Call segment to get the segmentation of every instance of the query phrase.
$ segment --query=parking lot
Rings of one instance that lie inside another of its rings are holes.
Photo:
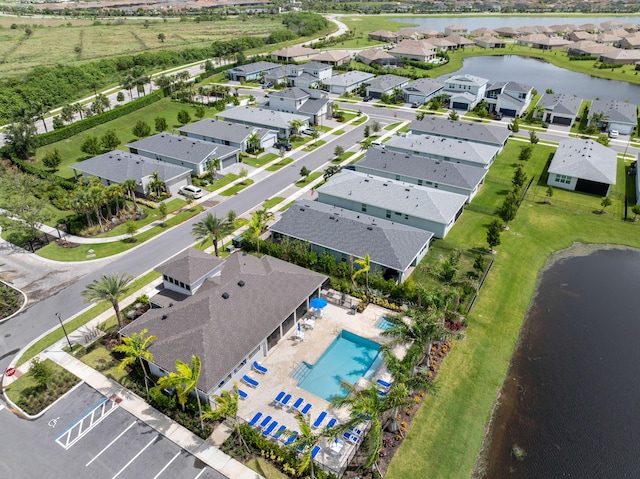
[[[107,398],[83,383],[62,400],[57,403],[42,417],[34,421],[23,420],[7,409],[0,409],[0,431],[11,431],[11,434],[0,434],[0,448],[3,452],[0,462],[0,477],[89,477],[93,479],[112,478],[182,478],[199,479],[210,478],[221,479],[225,477],[118,406],[119,397]]]

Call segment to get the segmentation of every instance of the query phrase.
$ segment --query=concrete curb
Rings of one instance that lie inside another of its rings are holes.
[[[3,318],[0,318],[0,324],[1,324],[7,321],[21,313],[24,310],[28,303],[28,298],[26,294],[26,293],[19,288],[8,283],[0,279],[0,283],[2,283],[16,290],[21,293],[24,299],[23,303],[19,309],[7,317]]]

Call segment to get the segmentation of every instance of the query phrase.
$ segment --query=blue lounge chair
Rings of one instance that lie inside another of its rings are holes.
[[[272,438],[275,440],[279,440],[279,439],[283,434],[286,429],[286,426],[282,425],[281,425],[277,431],[272,435]]]
[[[335,418],[331,418],[325,427],[325,429],[330,429],[334,427],[337,422],[337,419]]]
[[[277,395],[272,402],[272,404],[276,405],[284,398],[285,394],[285,392],[284,391],[280,391]]]
[[[294,403],[291,407],[292,409],[299,410],[299,409],[303,402],[303,398],[299,397]]]
[[[267,437],[271,434],[272,434],[275,429],[278,425],[278,421],[274,421],[270,423],[269,426],[262,431],[262,436]]]
[[[248,426],[254,427],[258,421],[262,416],[262,414],[261,412],[257,412],[248,424],[250,425]]]
[[[381,379],[377,379],[376,382],[380,385],[387,389],[389,389],[392,385],[392,383],[390,383]]]
[[[357,436],[362,436],[363,431],[360,429],[354,426],[353,426],[349,428],[349,432]]]
[[[272,417],[271,415],[267,415],[262,421],[259,426],[262,429],[266,427],[272,419]]]
[[[287,439],[284,443],[285,446],[289,446],[290,445],[296,440],[298,433],[297,431],[294,431]]]
[[[359,439],[359,437],[355,435],[348,432],[345,432],[343,436],[345,440],[346,440],[354,445],[358,443]]]
[[[322,411],[317,418],[313,424],[313,428],[319,428],[326,417],[327,415],[328,414],[324,411]]]
[[[261,365],[256,361],[254,361],[253,364],[253,369],[257,372],[261,374],[266,374],[268,371],[268,369]]]
[[[310,403],[307,403],[304,407],[300,412],[302,413],[300,414],[306,415],[311,410],[312,406]]]
[[[240,389],[238,389],[238,396],[242,399],[246,399],[248,396],[248,394],[244,391]]]
[[[280,402],[275,405],[282,407],[287,407],[291,399],[291,395],[289,394],[287,394]]]
[[[321,447],[317,445],[312,449],[311,456],[311,458],[314,459],[320,451],[321,449]]]
[[[247,375],[245,375],[242,377],[242,381],[246,383],[248,385],[255,388],[259,386],[259,382]]]

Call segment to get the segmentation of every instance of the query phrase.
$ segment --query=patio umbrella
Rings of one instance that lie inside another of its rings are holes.
[[[311,300],[310,305],[312,308],[317,309],[321,309],[327,306],[327,300],[324,298],[316,297]]]
[[[301,330],[301,326],[299,321],[297,324],[297,328],[299,332]]]

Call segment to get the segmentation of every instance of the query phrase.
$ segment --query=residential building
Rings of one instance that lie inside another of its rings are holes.
[[[618,44],[622,39],[622,37],[615,35],[611,33],[599,33],[596,38],[596,42],[606,45],[610,45],[612,46]]]
[[[608,196],[611,185],[616,185],[617,153],[613,149],[606,147],[595,141],[572,138],[560,142],[549,167],[547,184],[554,187],[602,196]]]
[[[315,61],[310,62],[299,65],[287,65],[285,68],[287,72],[287,82],[289,86],[294,86],[304,88],[316,87],[321,84],[332,76],[333,66]]]
[[[444,36],[457,35],[463,36],[467,35],[468,30],[465,26],[457,24],[452,24],[454,25],[445,26],[444,31]]]
[[[323,120],[331,116],[331,102],[326,93],[317,89],[292,87],[281,90],[277,90],[271,93],[269,99],[269,108],[273,110],[298,114],[307,117],[309,124],[317,125],[321,124]]]
[[[542,118],[542,122],[571,126],[580,112],[579,110],[582,103],[582,99],[574,95],[569,95],[560,93],[550,94],[544,93],[536,105],[545,108]]]
[[[385,42],[390,43],[396,43],[401,40],[401,36],[394,32],[386,30],[376,30],[368,34],[369,39],[377,41]]]
[[[252,362],[262,360],[296,325],[309,308],[309,300],[319,296],[321,288],[327,277],[269,256],[258,257],[240,252],[233,253],[224,260],[188,249],[156,268],[163,276],[163,290],[149,300],[167,305],[152,309],[122,329],[121,334],[127,337],[146,329],[158,338],[148,347],[154,358],[150,366],[152,374],[162,376],[175,369],[176,359],[190,364],[192,355],[200,358],[202,366],[197,388],[205,399],[229,388],[251,370]]]
[[[488,28],[482,27],[481,28],[475,29],[469,32],[468,35],[469,36],[473,38],[477,38],[487,36],[495,36],[498,34],[493,30]]]
[[[485,100],[489,105],[489,113],[496,112],[509,117],[515,117],[525,114],[531,102],[533,94],[533,87],[531,86],[509,81],[510,82],[501,82],[495,83],[487,88],[485,95]]]
[[[191,168],[174,165],[165,162],[126,152],[116,150],[70,165],[74,172],[74,176],[77,180],[80,172],[84,178],[95,177],[99,178],[104,185],[121,184],[128,180],[132,179],[136,181],[135,192],[141,195],[146,195],[150,192],[149,185],[152,181],[152,176],[156,173],[165,186],[165,190],[170,196],[178,193],[181,187],[191,184]]]
[[[599,57],[599,61],[603,63],[615,65],[622,65],[626,64],[630,65],[640,61],[640,50],[621,50],[617,49],[608,53],[601,54]]]
[[[451,36],[446,36],[445,39],[452,43],[456,44],[456,48],[460,48],[471,47],[475,46],[475,42],[474,42],[463,36],[459,35],[449,35]]]
[[[618,42],[617,47],[624,49],[640,49],[640,35],[636,35],[630,36],[623,38]]]
[[[595,114],[601,114],[603,117],[603,121],[599,123],[598,127],[605,129],[606,131],[617,130],[620,134],[629,135],[633,132],[638,120],[637,106],[630,103],[618,100],[593,100],[589,112],[590,119]]]
[[[249,107],[250,106],[238,106],[218,113],[215,118],[237,123],[253,126],[259,128],[271,129],[277,131],[278,138],[288,139],[292,132],[291,123],[295,120],[302,122],[302,128],[308,127],[309,117],[297,114],[276,111],[269,109]]]
[[[354,70],[338,75],[334,76],[323,83],[323,89],[331,93],[341,95],[348,92],[352,92],[361,86],[369,83],[376,76],[372,73],[371,73]]]
[[[328,64],[334,66],[339,66],[349,64],[351,60],[351,55],[349,51],[343,50],[328,50],[312,58],[316,62],[320,62]]]
[[[404,39],[387,53],[397,58],[425,62],[427,62],[435,57],[436,53],[436,48],[426,40],[414,40]]]
[[[259,61],[253,63],[237,66],[227,70],[227,77],[233,81],[253,81],[260,80],[263,75],[281,67],[279,64],[266,61]]]
[[[540,33],[535,34],[523,35],[516,39],[516,44],[523,46],[532,47],[536,44],[549,38],[545,35]]]
[[[356,55],[356,60],[357,60],[367,65],[376,64],[385,67],[403,67],[403,61],[395,57],[383,49],[375,48],[373,49],[367,49],[359,51]]]
[[[570,33],[569,33],[566,38],[571,41],[573,42],[588,41],[596,41],[596,35],[583,31],[575,31]]]
[[[533,48],[537,48],[543,50],[564,50],[573,43],[562,38],[556,37],[547,37],[539,41],[533,43]]]
[[[131,153],[140,155],[175,165],[191,168],[193,175],[200,175],[207,172],[207,166],[212,160],[220,160],[220,168],[225,168],[239,161],[239,148],[228,146],[169,133],[161,133],[126,144]]]
[[[301,61],[308,60],[319,53],[319,51],[314,49],[300,46],[294,46],[290,47],[287,47],[283,49],[272,52],[271,56],[274,60],[290,62],[296,62]]]
[[[416,103],[425,104],[434,97],[442,93],[445,85],[440,81],[429,78],[421,78],[410,82],[403,87],[403,93],[404,101],[408,103]]]
[[[477,193],[483,183],[489,169],[476,166],[472,166],[452,161],[444,161],[406,153],[397,152],[390,149],[368,148],[364,158],[354,165],[356,171],[366,174],[392,179],[421,186],[425,186],[464,195],[468,198],[465,202],[469,203]]]
[[[583,40],[567,46],[567,52],[569,56],[600,56],[598,55],[619,51],[614,46],[600,44],[589,40]]]
[[[463,75],[455,75],[444,81],[444,92],[449,98],[449,106],[453,109],[466,111],[471,110],[484,98],[487,85],[489,80],[467,74]]]
[[[343,170],[338,174],[334,175],[323,185],[317,189],[318,201],[338,207],[384,219],[432,232],[436,238],[444,238],[462,212],[467,196],[458,194],[368,175],[348,170]]]
[[[413,134],[418,134],[436,136],[455,139],[496,146],[500,152],[505,145],[511,133],[505,128],[489,124],[464,121],[456,121],[441,117],[427,115],[421,120],[413,120],[409,126],[409,132]]]
[[[401,89],[408,84],[409,78],[399,76],[390,74],[385,74],[377,77],[369,81],[366,91],[367,95],[369,95],[373,98],[379,99],[384,95],[391,95],[397,89]]]
[[[489,49],[506,48],[506,42],[493,35],[485,35],[480,37],[474,38],[474,43],[480,47]]]
[[[455,49],[458,47],[457,43],[451,41],[446,38],[430,38],[429,43],[435,47],[437,51],[441,51],[442,52]]]
[[[254,147],[263,148],[267,148],[273,146],[277,140],[277,132],[274,130],[236,123],[208,118],[180,127],[179,131],[181,135],[193,138],[229,146],[236,148],[243,152],[251,148],[251,142],[255,141]]]
[[[501,27],[494,29],[495,33],[501,37],[506,38],[515,38],[521,35],[521,33],[519,29],[510,27]]]
[[[442,161],[454,162],[485,169],[489,168],[500,151],[499,147],[455,138],[448,138],[424,134],[408,134],[404,136],[394,136],[384,143],[385,149],[406,154],[410,154]]]
[[[273,240],[279,241],[285,238],[303,241],[309,244],[311,249],[319,255],[329,252],[337,261],[346,262],[363,258],[368,254],[370,259],[370,273],[380,272],[385,278],[403,282],[426,254],[433,237],[433,233],[399,223],[315,201],[299,200],[286,210],[278,221],[269,227]]]

